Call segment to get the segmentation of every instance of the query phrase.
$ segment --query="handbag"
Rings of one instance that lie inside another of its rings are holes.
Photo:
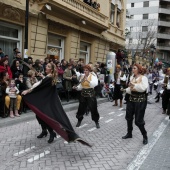
[[[58,79],[57,82],[56,86],[57,90],[59,90],[63,89],[62,81]]]

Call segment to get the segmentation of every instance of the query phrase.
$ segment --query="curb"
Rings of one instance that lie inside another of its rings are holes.
[[[14,118],[9,118],[11,117],[5,118],[1,118],[0,121],[0,128],[3,127],[9,126],[24,122],[30,121],[35,119],[35,112],[34,114],[31,110],[30,112],[24,113],[22,113],[20,117]],[[75,102],[70,102],[69,104],[63,103],[62,104],[65,111],[65,112],[74,111],[72,110],[77,110],[78,108],[79,103],[77,101]],[[109,101],[108,100],[107,98],[106,98],[101,98],[97,99],[98,104],[104,103]]]

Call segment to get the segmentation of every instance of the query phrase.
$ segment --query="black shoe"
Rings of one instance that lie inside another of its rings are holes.
[[[51,134],[50,132],[50,137],[48,141],[48,143],[52,143],[54,140],[55,137],[56,139],[56,134],[57,133],[53,132]]]
[[[44,132],[43,130],[41,134],[36,137],[38,138],[42,138],[47,136],[48,133],[45,129]]]
[[[160,100],[156,100],[155,103],[158,103],[159,101]]]
[[[166,110],[163,110],[162,114],[166,114]]]
[[[76,127],[79,127],[81,125],[81,121],[78,121]]]
[[[121,138],[123,139],[132,138],[132,134],[127,133],[126,135]]]
[[[100,126],[98,122],[96,122],[96,127],[97,129],[101,127]]]
[[[143,143],[144,145],[148,144],[148,138],[146,137],[143,138]]]

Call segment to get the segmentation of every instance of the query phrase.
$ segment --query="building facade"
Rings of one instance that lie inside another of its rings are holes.
[[[125,45],[125,34],[126,8],[126,0],[105,0],[104,4],[102,0],[96,0],[100,5],[100,9],[98,10],[88,5],[81,0],[29,0],[29,5],[28,39],[28,55],[36,59],[41,59],[46,57],[55,58],[59,60],[73,58],[76,60],[83,59],[85,63],[92,62],[106,62],[106,54],[110,51],[116,51],[120,48],[121,50]],[[7,1],[0,0],[0,22],[1,26],[0,29],[0,47],[12,60],[13,54],[13,50],[16,46],[24,54],[24,41],[25,19],[26,0],[5,0]]]
[[[141,56],[147,58],[151,61],[158,57],[161,60],[166,62],[170,61],[170,50],[169,46],[170,39],[169,35],[170,29],[169,16],[170,18],[170,0],[149,0],[151,1],[143,0],[127,0],[127,11],[126,32],[126,48],[130,50],[132,50],[132,55],[143,55]]]

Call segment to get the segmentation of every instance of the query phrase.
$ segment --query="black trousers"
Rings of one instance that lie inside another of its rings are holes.
[[[41,119],[36,115],[36,118],[40,125],[41,125],[42,131],[44,131],[48,130],[50,134],[53,133],[53,129],[48,125]]]
[[[163,110],[166,110],[168,108],[168,104],[170,99],[170,90],[165,90],[162,96],[162,106]]]
[[[128,129],[128,133],[132,133],[133,127],[133,120],[135,116],[135,122],[136,126],[138,126],[143,136],[145,136],[147,133],[144,127],[145,123],[144,118],[147,102],[148,101],[140,102],[133,102],[129,101],[127,104],[126,113],[126,117]]]
[[[88,107],[91,112],[91,116],[93,121],[98,122],[99,120],[99,116],[100,118],[97,107],[97,102],[96,97],[83,97],[81,94],[79,100],[79,104],[78,111],[76,117],[79,121],[82,121],[84,113],[85,114],[87,109],[87,105]]]

